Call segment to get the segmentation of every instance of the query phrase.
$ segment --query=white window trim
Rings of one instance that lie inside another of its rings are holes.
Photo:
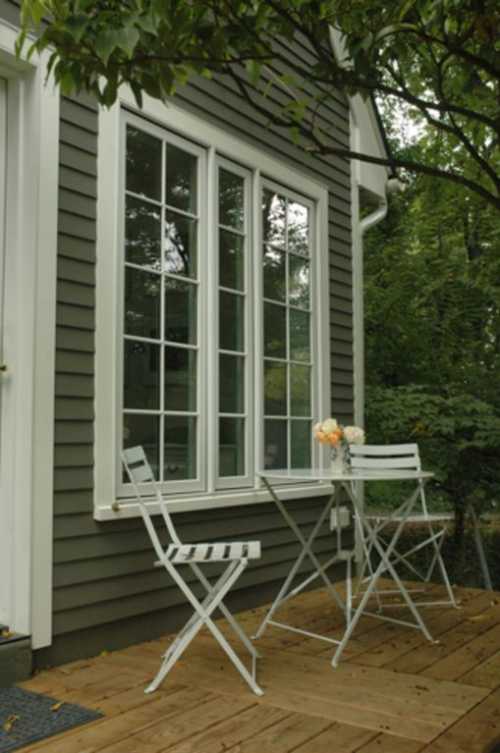
[[[6,491],[11,502],[12,565],[15,575],[12,591],[11,628],[31,635],[33,649],[50,645],[52,640],[53,480],[56,295],[59,125],[59,93],[52,83],[45,84],[46,68],[50,53],[33,56],[28,64],[15,58],[15,45],[18,29],[0,19],[0,72],[8,81],[9,155],[6,236],[12,266],[11,273],[14,286],[6,291],[6,318],[16,332],[15,341],[6,344],[6,359],[9,371],[4,380],[9,402],[7,426],[11,440],[5,448],[9,455],[3,457]],[[6,334],[10,327],[6,320]]]
[[[96,414],[94,516],[97,520],[111,520],[139,516],[138,504],[132,499],[118,499],[115,474],[118,446],[116,433],[118,399],[115,365],[118,361],[117,314],[119,310],[117,276],[119,267],[117,257],[120,239],[120,160],[121,106],[117,104],[109,110],[101,110],[99,118],[96,313],[96,386],[95,410]],[[142,111],[137,109],[132,93],[124,88],[121,97],[121,105],[132,111],[185,138],[189,138],[207,149],[209,170],[214,164],[217,153],[252,171],[255,177],[252,201],[255,207],[260,203],[261,176],[292,190],[298,189],[316,203],[314,235],[318,252],[314,284],[322,308],[313,331],[318,359],[317,408],[321,418],[330,414],[329,276],[328,229],[328,190],[325,186],[296,169],[173,104],[167,105],[145,96]],[[229,490],[222,489],[212,494],[180,494],[170,504],[173,511],[182,511],[231,506],[270,501],[269,494],[258,485],[253,489],[238,488]],[[302,485],[285,488],[281,493],[287,499],[325,495],[331,487],[324,484]],[[259,237],[260,224],[259,213],[254,211],[254,225],[251,229],[253,237]],[[259,438],[254,436],[254,456],[259,467]],[[327,463],[326,454],[315,450],[316,462]],[[258,333],[262,314],[257,306],[256,315]],[[208,211],[212,214],[214,197],[208,197]],[[262,421],[261,407],[258,406],[257,426]],[[258,369],[261,364],[256,364],[255,382],[258,390]],[[261,352],[261,343],[255,341],[256,352]],[[259,291],[254,291],[255,298],[260,301]]]

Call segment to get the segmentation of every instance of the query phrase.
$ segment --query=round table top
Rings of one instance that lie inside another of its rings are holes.
[[[393,470],[389,469],[379,470],[353,470],[343,473],[337,473],[327,468],[301,468],[297,469],[276,469],[258,470],[257,475],[268,480],[287,482],[288,481],[314,481],[337,482],[365,481],[378,480],[428,480],[434,476],[433,472],[399,469]]]

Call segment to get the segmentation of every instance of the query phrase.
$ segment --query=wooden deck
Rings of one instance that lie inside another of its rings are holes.
[[[55,753],[289,753],[483,753],[500,735],[500,595],[473,589],[456,589],[462,608],[426,608],[426,622],[440,644],[429,644],[415,631],[363,617],[339,669],[331,669],[332,646],[271,627],[258,643],[263,655],[259,665],[259,681],[266,693],[261,699],[253,695],[209,634],[201,634],[156,693],[145,697],[142,689],[159,667],[160,656],[171,637],[45,671],[22,685],[28,689],[48,693],[61,700],[100,709],[105,718],[23,749]],[[279,613],[297,625],[338,637],[341,633],[342,616],[322,590],[301,595]],[[259,623],[263,608],[239,615],[248,632]]]

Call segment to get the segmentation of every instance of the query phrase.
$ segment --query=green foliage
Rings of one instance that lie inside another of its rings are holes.
[[[479,200],[463,194],[457,186],[438,184],[425,176],[412,182],[406,193],[392,197],[387,218],[367,236],[365,246],[367,353],[367,427],[369,440],[380,442],[418,441],[425,465],[436,472],[435,492],[461,513],[471,501],[481,511],[500,501],[500,232],[496,213]],[[429,150],[433,141],[425,128],[411,147],[401,143],[393,132],[395,149]]]
[[[177,88],[196,76],[224,76],[231,79],[241,94],[273,127],[290,129],[295,140],[317,154],[351,157],[360,155],[337,143],[335,136],[324,124],[332,99],[338,97],[338,90],[380,98],[388,105],[403,105],[405,113],[429,125],[433,143],[416,155],[401,150],[396,160],[362,155],[363,160],[457,181],[500,210],[499,146],[500,128],[500,10],[497,0],[377,0],[201,0],[99,0],[22,0],[22,30],[18,46],[19,54],[27,47],[30,54],[52,49],[50,68],[64,92],[90,91],[104,107],[115,103],[120,87],[129,84],[140,106],[143,93],[162,100],[175,94]],[[341,32],[346,54],[337,60],[332,51],[331,29]],[[35,32],[35,42],[28,41],[27,33]]]
[[[500,470],[497,463],[500,453],[500,412],[495,407],[468,394],[437,394],[421,386],[409,385],[395,388],[373,387],[367,391],[367,413],[368,439],[376,437],[377,442],[392,442],[417,441],[421,451],[425,467],[436,472],[436,489],[445,494],[457,510],[472,502],[481,508],[500,499]]]

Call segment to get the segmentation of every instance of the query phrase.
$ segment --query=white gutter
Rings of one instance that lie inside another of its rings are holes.
[[[354,419],[355,425],[364,427],[365,397],[365,346],[364,323],[364,258],[363,239],[366,232],[380,222],[387,216],[388,204],[385,196],[380,198],[380,205],[371,213],[359,221],[359,184],[353,183],[353,204],[352,208],[353,224],[353,245],[352,249],[353,257],[353,327],[354,393]]]

